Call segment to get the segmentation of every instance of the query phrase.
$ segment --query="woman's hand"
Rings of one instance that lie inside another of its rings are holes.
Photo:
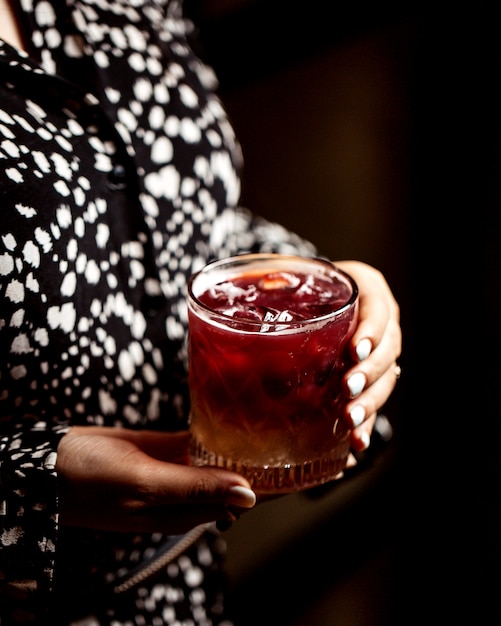
[[[368,446],[377,411],[383,406],[393,391],[400,373],[397,361],[401,353],[402,339],[400,324],[400,309],[383,275],[373,267],[358,261],[338,261],[336,265],[351,275],[359,286],[359,323],[350,344],[351,355],[356,363],[345,375],[346,392],[349,400],[346,406],[346,417],[354,427],[352,434],[352,447],[356,450],[363,450]]]
[[[241,512],[254,506],[256,500],[248,482],[240,475],[222,469],[193,467],[188,465],[188,435],[186,431],[171,433],[88,426],[75,426],[59,443],[56,467],[60,484],[60,522],[67,525],[107,530],[161,532],[176,535],[202,523],[235,518]]]

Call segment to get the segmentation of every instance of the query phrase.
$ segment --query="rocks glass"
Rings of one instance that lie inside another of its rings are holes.
[[[190,278],[188,290],[189,339],[188,344],[191,409],[190,421],[191,443],[190,454],[193,465],[211,465],[235,471],[245,476],[257,494],[277,494],[301,490],[329,481],[344,469],[350,446],[350,430],[342,414],[341,378],[351,363],[348,344],[357,324],[358,302],[358,287],[351,277],[325,260],[275,254],[247,254],[215,261]]]

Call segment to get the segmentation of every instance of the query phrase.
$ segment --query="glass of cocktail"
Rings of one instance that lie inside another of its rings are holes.
[[[358,287],[351,277],[326,260],[276,254],[244,254],[212,262],[190,278],[188,289],[189,339],[188,344],[191,408],[190,417],[190,454],[193,465],[212,465],[232,470],[244,475],[258,494],[276,494],[302,490],[331,480],[344,469],[350,448],[350,429],[342,414],[343,400],[340,380],[351,363],[348,344],[356,325],[358,310]]]

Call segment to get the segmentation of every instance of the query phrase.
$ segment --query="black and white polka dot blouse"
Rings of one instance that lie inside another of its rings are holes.
[[[190,48],[191,23],[183,18],[181,2],[175,0],[19,0],[24,29],[29,35],[28,55],[0,41],[0,613],[6,624],[35,616],[39,607],[72,591],[98,588],[134,567],[164,541],[164,537],[59,529],[55,467],[58,440],[74,424],[174,430],[186,427],[188,404],[183,349],[186,329],[185,292],[187,277],[211,258],[248,250],[313,253],[313,248],[279,226],[259,219],[239,207],[241,154],[216,92],[214,73],[195,56]],[[210,533],[166,569],[160,581],[142,588],[121,608],[88,606],[95,624],[226,624],[219,594],[216,567],[222,544],[219,536]]]

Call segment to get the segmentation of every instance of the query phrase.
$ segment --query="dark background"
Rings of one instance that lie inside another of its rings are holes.
[[[392,424],[395,437],[377,455],[366,458],[363,471],[325,489],[283,498],[246,514],[228,533],[228,577],[239,626],[406,626],[414,624],[501,624],[498,590],[501,579],[500,521],[500,303],[501,67],[499,23],[492,3],[342,3],[288,0],[187,0],[186,5],[202,28],[202,54],[217,70],[223,99],[242,144],[246,166],[241,203],[315,241],[322,252],[334,259],[359,258],[383,270],[401,305],[404,346],[401,362],[403,375],[385,411]]]

